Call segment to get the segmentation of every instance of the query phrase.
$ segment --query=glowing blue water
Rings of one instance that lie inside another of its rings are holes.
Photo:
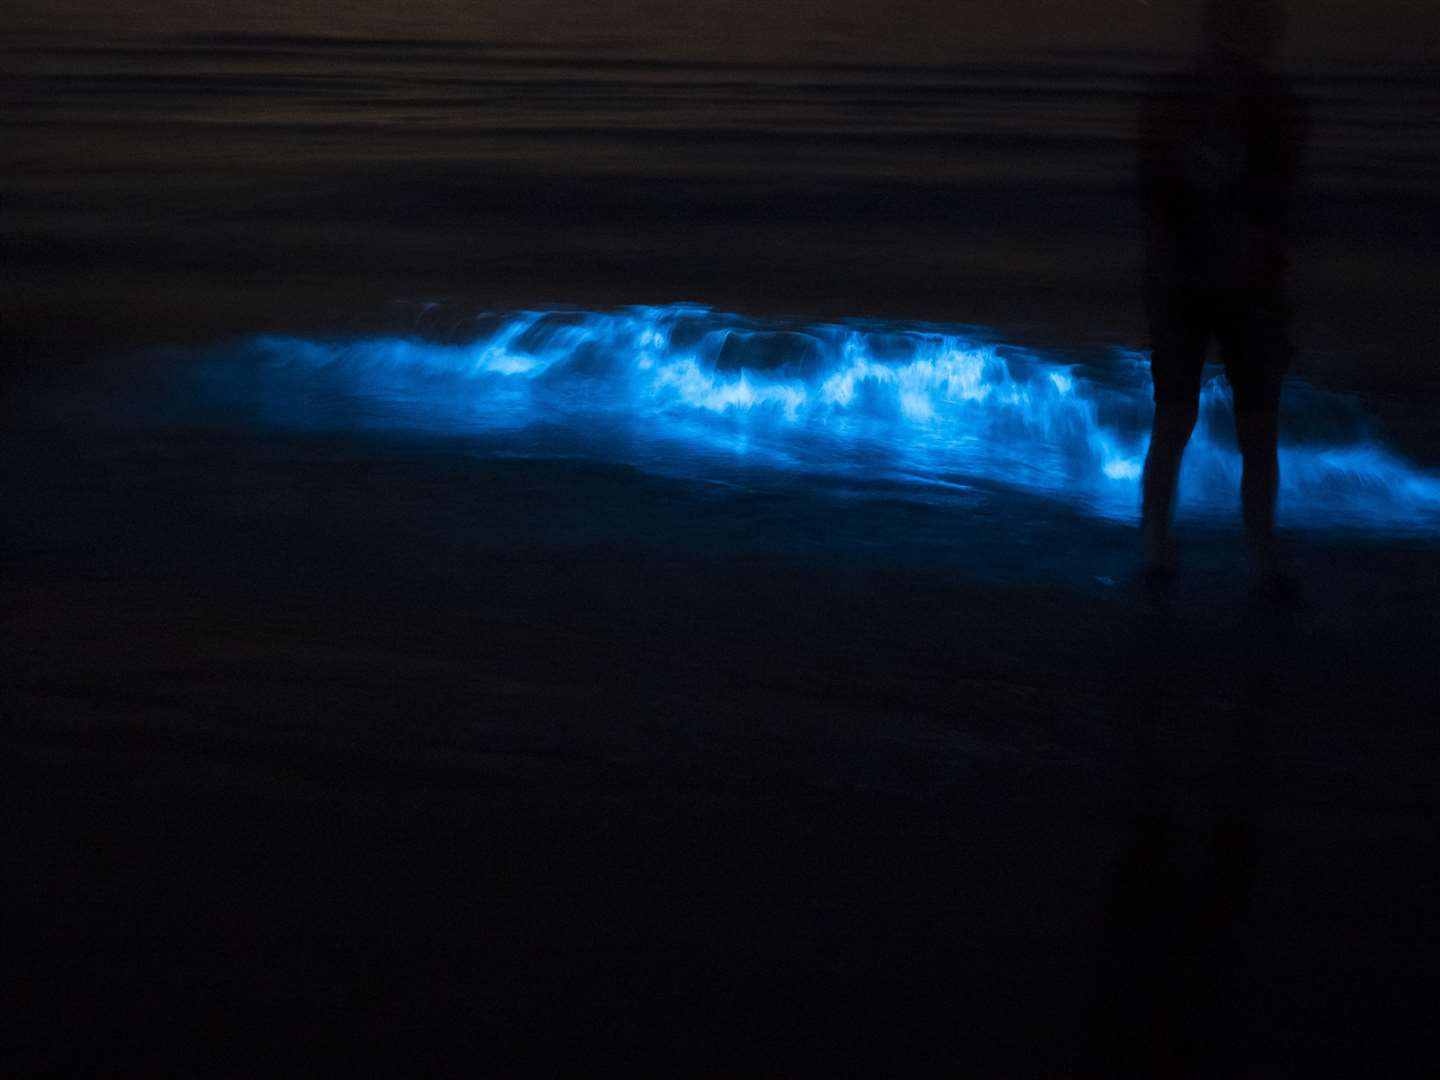
[[[576,453],[681,475],[720,477],[737,466],[902,483],[928,499],[949,492],[963,498],[1000,487],[1044,494],[1110,518],[1134,517],[1151,412],[1148,365],[1143,353],[1116,350],[1105,364],[1083,365],[1000,343],[983,330],[867,323],[780,325],[687,305],[602,312],[528,312],[474,317],[451,329],[445,337],[391,337],[329,342],[267,337],[244,341],[208,367],[212,390],[223,382],[232,393],[237,362],[247,371],[263,422],[298,428],[403,428],[478,436],[488,452],[542,456]],[[1286,523],[1432,531],[1440,522],[1440,480],[1387,449],[1352,401],[1294,382],[1285,402],[1288,435],[1282,442],[1282,517]],[[1234,516],[1239,477],[1226,385],[1218,376],[1204,387],[1200,422],[1184,462],[1182,514]]]

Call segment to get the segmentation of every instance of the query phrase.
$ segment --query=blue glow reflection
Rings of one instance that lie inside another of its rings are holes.
[[[715,475],[729,464],[910,483],[926,490],[994,485],[1044,494],[1114,519],[1134,517],[1151,411],[1148,365],[1142,352],[1116,350],[1103,365],[1081,365],[1000,343],[983,330],[868,323],[781,325],[688,305],[601,312],[529,312],[476,316],[449,330],[449,341],[416,336],[326,342],[274,337],[253,338],[226,353],[228,360],[263,370],[260,408],[267,423],[304,428],[396,427],[487,436],[486,445],[502,452],[541,456],[573,452],[683,475]],[[1387,529],[1432,529],[1440,520],[1440,479],[1409,464],[1374,437],[1352,401],[1296,382],[1287,399],[1281,513],[1288,524],[1336,523]],[[1200,422],[1185,459],[1181,513],[1234,516],[1240,468],[1231,426],[1228,389],[1218,376],[1204,388]]]

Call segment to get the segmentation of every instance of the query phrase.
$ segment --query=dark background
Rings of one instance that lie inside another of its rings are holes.
[[[150,3],[9,3],[0,17],[0,240],[7,411],[0,465],[5,966],[0,1072],[244,1074],[340,1065],[460,1073],[601,1066],[695,1072],[840,1070],[993,1075],[1429,1075],[1436,981],[1433,675],[1439,590],[1433,537],[1313,533],[1291,538],[1309,606],[1288,616],[1249,603],[1236,529],[1220,522],[1187,533],[1187,580],[1165,605],[1133,594],[1130,531],[1021,496],[973,512],[886,495],[839,503],[803,477],[724,487],[664,479],[602,462],[481,460],[464,441],[263,432],[127,416],[148,348],[271,330],[344,335],[409,326],[417,299],[495,309],[696,301],[760,315],[960,320],[1048,348],[1143,345],[1132,171],[1135,111],[1146,77],[1184,62],[1194,12],[1127,0],[856,3]],[[1295,269],[1299,375],[1359,397],[1395,446],[1436,467],[1437,11],[1426,3],[1298,2],[1286,65],[1316,121]]]

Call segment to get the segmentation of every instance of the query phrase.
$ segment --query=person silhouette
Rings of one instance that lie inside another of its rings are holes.
[[[1210,0],[1203,15],[1203,48],[1197,63],[1179,78],[1158,79],[1144,96],[1140,119],[1139,177],[1146,232],[1145,301],[1149,324],[1155,412],[1142,483],[1143,581],[1158,584],[1176,575],[1171,523],[1180,462],[1197,418],[1202,369],[1211,337],[1216,338],[1233,396],[1236,431],[1243,464],[1241,504],[1254,583],[1265,593],[1293,594],[1295,583],[1281,572],[1274,538],[1274,511],[1279,478],[1277,450],[1280,388],[1292,355],[1286,282],[1290,216],[1308,124],[1303,102],[1269,66],[1284,34],[1285,12],[1279,0]]]

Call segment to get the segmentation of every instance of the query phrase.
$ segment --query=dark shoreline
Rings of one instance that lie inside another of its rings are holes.
[[[245,1072],[331,1062],[507,1071],[621,1062],[638,1069],[777,1071],[819,1066],[1058,1076],[1188,1055],[1203,1066],[1264,1065],[1275,1075],[1328,1074],[1380,1060],[1397,1076],[1433,1001],[1435,945],[1423,928],[1433,890],[1430,689],[1438,581],[1426,543],[1295,538],[1312,605],[1293,620],[1256,615],[1246,603],[1233,533],[1194,534],[1191,577],[1171,607],[1095,581],[1128,566],[1129,532],[1056,515],[987,520],[879,500],[842,505],[803,490],[745,494],[573,462],[484,462],[431,446],[342,438],[143,435],[49,439],[9,437],[5,483],[25,489],[5,546],[6,776],[11,1023],[3,1051],[12,1069]]]

